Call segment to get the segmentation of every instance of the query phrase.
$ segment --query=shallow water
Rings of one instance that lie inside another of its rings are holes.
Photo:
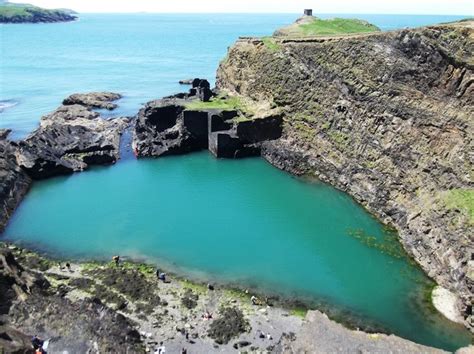
[[[206,278],[258,287],[263,290],[325,303],[340,309],[347,317],[354,316],[421,343],[452,349],[469,342],[469,334],[431,311],[422,303],[423,292],[430,283],[418,269],[408,264],[407,260],[395,258],[365,244],[351,235],[354,230],[360,230],[383,243],[386,236],[381,225],[347,196],[324,184],[304,182],[274,168],[259,158],[234,161],[213,159],[209,153],[198,153],[185,156],[146,160],[127,159],[113,167],[97,168],[88,172],[36,183],[14,216],[5,234],[6,239],[25,244],[58,256],[77,258],[109,258],[115,254],[154,261],[185,273]]]

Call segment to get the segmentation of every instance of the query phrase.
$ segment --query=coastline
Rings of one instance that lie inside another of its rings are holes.
[[[176,352],[186,347],[190,352],[229,352],[239,349],[264,352],[285,352],[290,348],[310,348],[321,347],[330,350],[333,345],[341,345],[350,352],[354,341],[367,350],[393,350],[395,345],[398,351],[413,352],[421,350],[425,352],[443,352],[437,349],[426,347],[395,336],[349,329],[317,310],[307,311],[294,303],[271,297],[267,301],[264,294],[213,283],[211,287],[168,272],[168,283],[159,282],[155,275],[156,267],[147,264],[124,260],[117,266],[111,262],[70,262],[70,271],[65,266],[65,262],[45,258],[37,253],[11,244],[0,243],[0,251],[12,253],[25,272],[42,276],[49,284],[46,303],[53,303],[58,296],[71,303],[92,302],[124,317],[139,334],[142,351],[152,351],[158,343],[163,342],[169,351]],[[56,329],[63,324],[64,318],[49,308],[46,325],[38,334],[43,337],[60,336],[58,340],[51,343],[50,350],[63,350],[69,345],[66,332]],[[245,326],[238,330],[231,326],[230,334],[221,328],[213,332],[211,324],[215,321],[223,318],[223,309],[233,308],[243,315]],[[32,330],[33,324],[25,319],[22,323],[17,323],[17,329],[24,331]],[[36,293],[32,290],[21,301],[28,307],[29,297],[34,298]],[[39,306],[31,313],[31,317],[42,316],[44,310]],[[314,338],[312,331],[324,331],[325,336]],[[208,321],[201,317],[208,311],[213,317]],[[260,299],[258,305],[252,304],[252,295]],[[18,315],[11,311],[10,315],[15,323]],[[317,344],[314,340],[322,342]]]

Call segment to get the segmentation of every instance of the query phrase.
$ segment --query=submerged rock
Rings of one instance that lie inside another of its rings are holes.
[[[102,119],[99,114],[82,105],[73,104],[60,107],[55,111],[43,117],[40,123],[40,127],[18,144],[17,160],[21,167],[34,179],[38,179],[85,170],[89,165],[100,164],[108,164],[116,162],[119,157],[120,136],[129,123],[128,118],[117,118],[109,120]]]

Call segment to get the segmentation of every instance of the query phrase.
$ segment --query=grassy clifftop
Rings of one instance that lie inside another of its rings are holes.
[[[50,10],[26,4],[0,3],[0,23],[21,23],[64,22],[76,20],[76,17],[72,15],[70,11],[62,10]]]
[[[274,34],[276,36],[295,36],[299,37],[314,36],[326,36],[350,34],[377,32],[381,30],[378,27],[369,23],[369,22],[357,19],[352,19],[334,18],[325,20],[310,16],[304,16],[299,19],[292,25],[277,30]]]

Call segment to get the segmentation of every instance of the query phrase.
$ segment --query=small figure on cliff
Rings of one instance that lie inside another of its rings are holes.
[[[41,349],[44,343],[44,341],[40,339],[37,335],[34,335],[34,336],[31,341],[32,345],[35,350]]]
[[[166,273],[159,273],[158,275],[158,279],[164,282],[165,284],[166,282]]]
[[[71,272],[71,266],[69,262],[68,261],[65,265],[67,270],[70,272]]]
[[[117,267],[119,266],[120,256],[116,255],[117,256],[113,256],[112,259],[115,264]]]
[[[159,279],[160,275],[161,272],[159,268],[157,268],[156,272],[156,276],[159,280],[160,278]]]

